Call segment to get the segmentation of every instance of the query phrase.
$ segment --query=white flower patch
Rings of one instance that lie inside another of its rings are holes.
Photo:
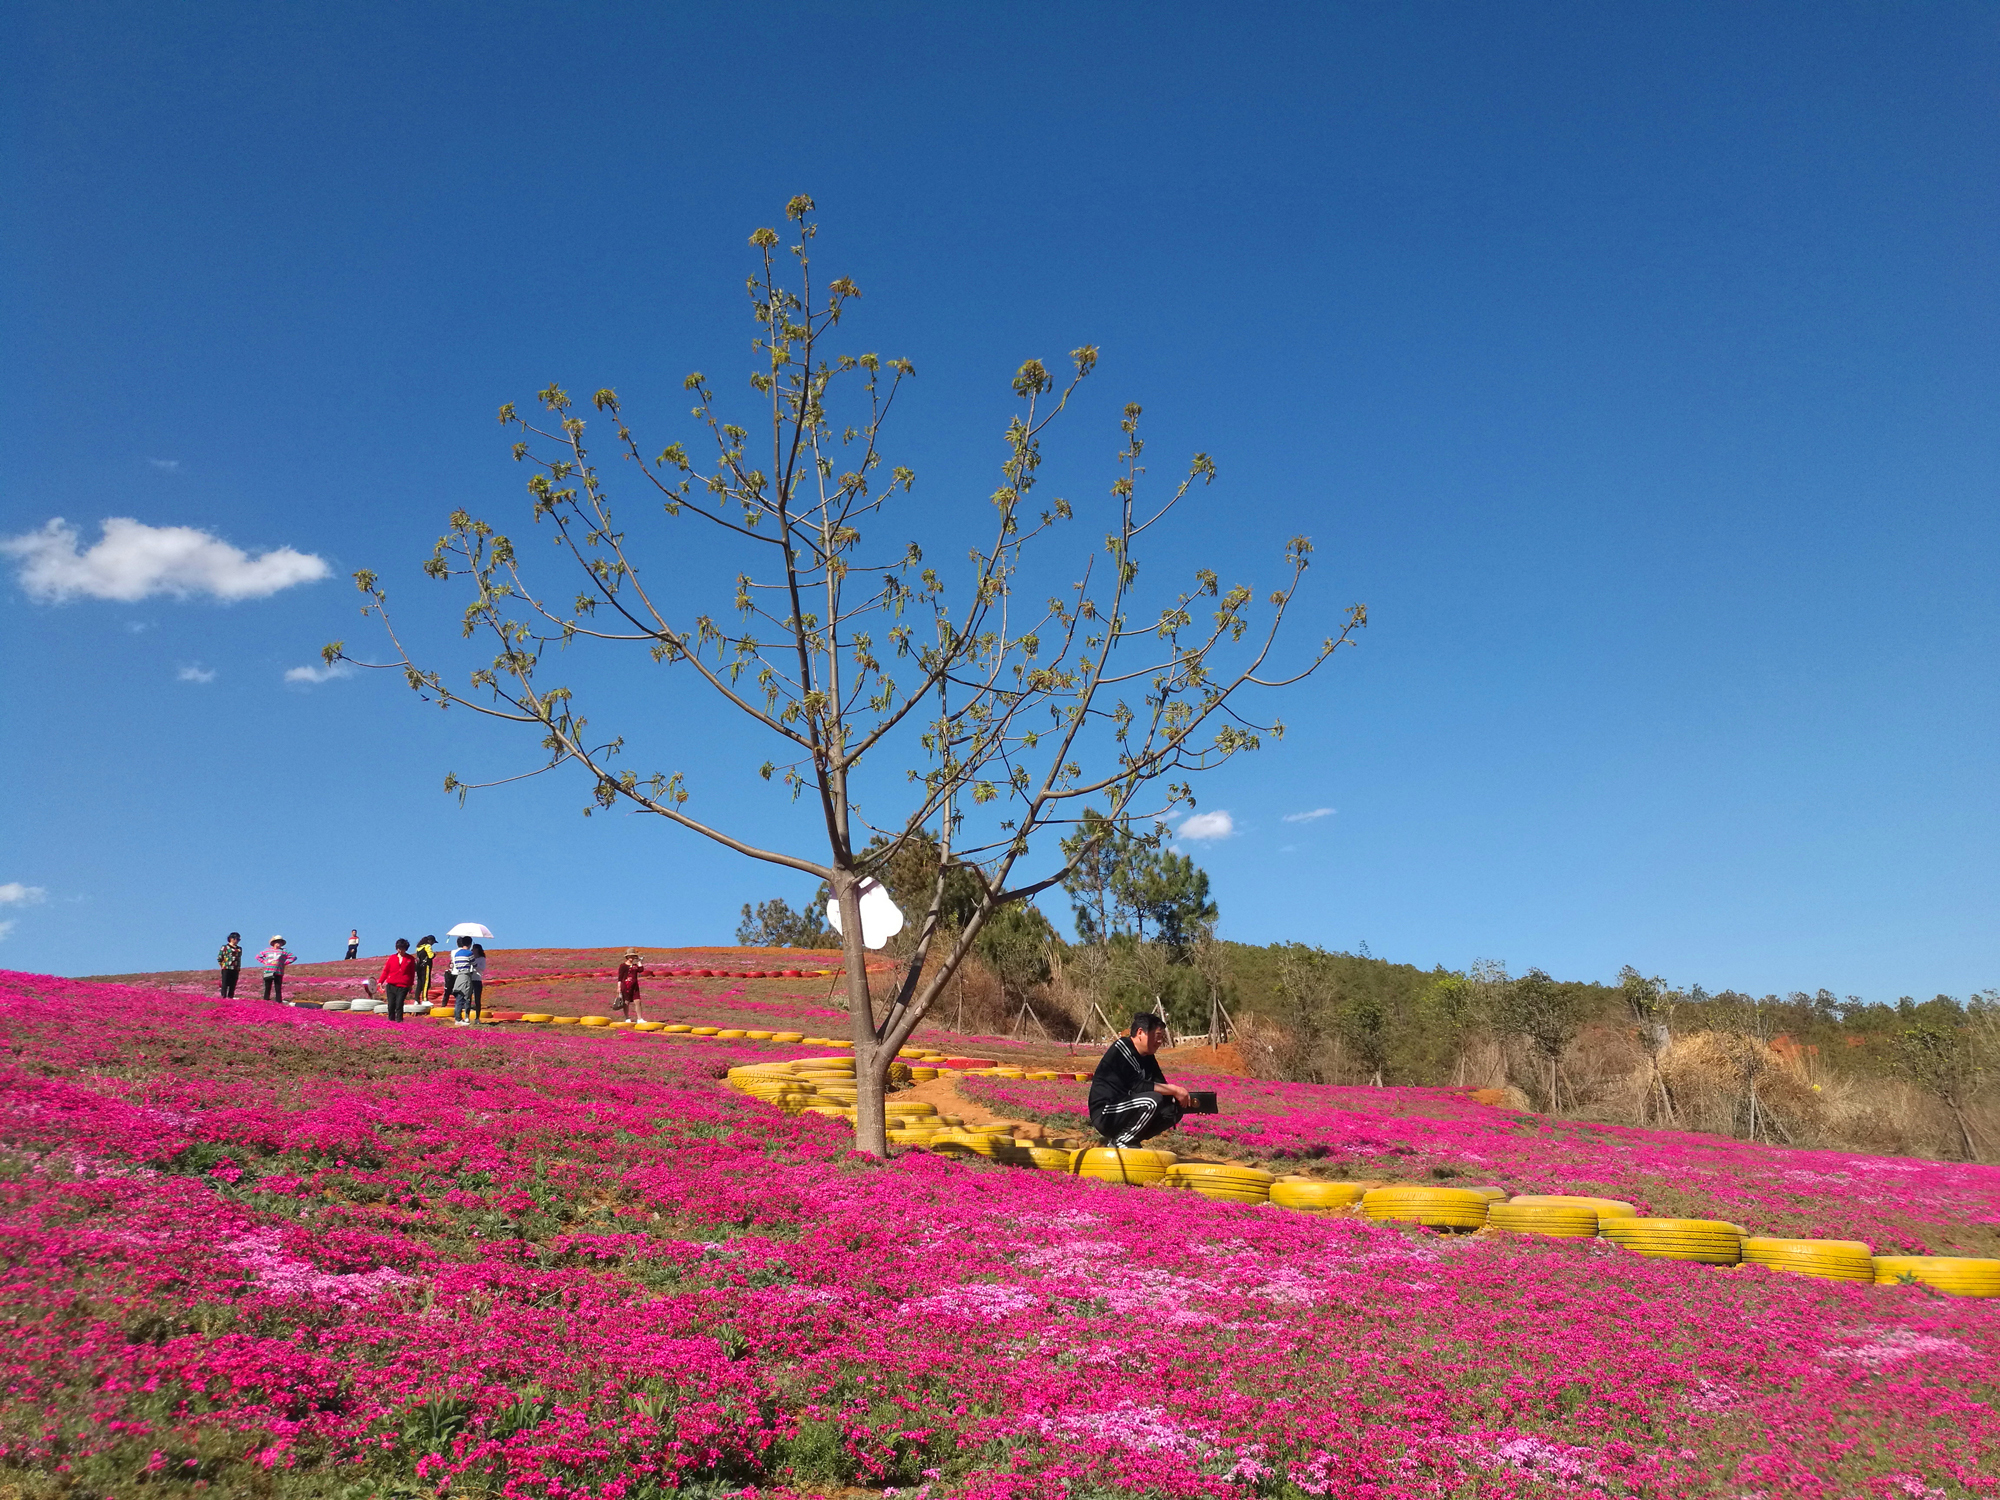
[[[1213,1442],[1213,1436],[1175,1424],[1162,1407],[1127,1405],[1104,1411],[1031,1419],[1026,1428],[1044,1435],[1080,1441],[1108,1443],[1134,1451],[1196,1452]]]
[[[1040,1269],[1053,1269],[1077,1275],[1089,1275],[1095,1266],[1109,1259],[1118,1259],[1127,1253],[1124,1247],[1112,1242],[1071,1239],[1042,1245],[1028,1250],[1020,1256],[1019,1265]]]
[[[1314,1305],[1334,1298],[1321,1275],[1306,1273],[1289,1268],[1280,1268],[1266,1277],[1264,1281],[1248,1289],[1249,1295],[1285,1305],[1298,1306]]]
[[[1101,1225],[1108,1221],[1104,1215],[1078,1209],[1055,1212],[1027,1212],[1013,1216],[1013,1222],[1025,1229],[1086,1229]]]
[[[1701,1376],[1684,1395],[1681,1402],[1682,1409],[1691,1413],[1707,1414],[1724,1410],[1741,1400],[1740,1392],[1727,1381]]]
[[[1869,1342],[1851,1348],[1826,1350],[1823,1357],[1830,1360],[1853,1363],[1872,1370],[1884,1368],[1912,1358],[1970,1358],[1974,1351],[1958,1340],[1927,1335],[1904,1329],[1875,1330]]]
[[[969,1283],[947,1292],[939,1293],[905,1304],[905,1311],[917,1314],[950,1316],[978,1322],[997,1323],[1039,1305],[1040,1297],[1024,1288],[996,1283]]]

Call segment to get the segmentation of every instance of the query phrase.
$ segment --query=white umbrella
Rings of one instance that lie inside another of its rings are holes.
[[[904,916],[883,887],[874,879],[863,879],[859,903],[862,922],[864,947],[878,950],[904,926]],[[839,902],[830,899],[827,904],[828,921],[837,933],[843,931]]]
[[[447,936],[467,936],[480,939],[491,939],[494,935],[485,925],[474,922],[464,922],[447,929]]]

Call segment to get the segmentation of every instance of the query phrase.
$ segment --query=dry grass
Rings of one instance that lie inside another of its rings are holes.
[[[1954,1124],[1944,1107],[1907,1083],[1891,1077],[1845,1073],[1825,1067],[1814,1053],[1778,1046],[1741,1033],[1698,1032],[1676,1038],[1658,1060],[1658,1078],[1664,1081],[1670,1107],[1663,1107],[1652,1065],[1634,1045],[1632,1066],[1594,1089],[1586,1113],[1625,1124],[1661,1126],[1803,1146],[1827,1147],[1938,1159],[1962,1158]],[[1989,1105],[1968,1112],[1976,1142],[2000,1142],[2000,1120]]]

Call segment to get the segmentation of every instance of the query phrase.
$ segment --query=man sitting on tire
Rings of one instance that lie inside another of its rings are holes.
[[[1090,1123],[1110,1146],[1133,1147],[1177,1124],[1192,1101],[1189,1091],[1166,1081],[1154,1054],[1167,1043],[1167,1025],[1159,1016],[1148,1013],[1135,1016],[1129,1034],[1116,1040],[1100,1060],[1091,1083],[1088,1103]]]

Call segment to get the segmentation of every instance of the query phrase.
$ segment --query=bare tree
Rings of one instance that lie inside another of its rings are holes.
[[[1965,1109],[1985,1077],[1985,1065],[1970,1033],[1963,1027],[1922,1024],[1900,1030],[1893,1040],[1896,1072],[1946,1107],[1958,1131],[1962,1151],[1967,1161],[1978,1161],[1978,1154]]]
[[[1560,1113],[1560,1059],[1582,1027],[1583,1009],[1574,987],[1560,984],[1539,968],[1531,968],[1527,974],[1502,986],[1495,1016],[1502,1031],[1525,1039],[1546,1063],[1551,1112]]]
[[[1677,996],[1661,978],[1644,976],[1628,964],[1620,970],[1621,991],[1637,1030],[1638,1039],[1648,1058],[1651,1082],[1645,1113],[1651,1114],[1656,1099],[1660,1118],[1670,1126],[1676,1122],[1671,1093],[1660,1065],[1661,1056],[1672,1043],[1671,1023]]]
[[[788,272],[775,229],[750,237],[761,263],[749,280],[761,437],[725,418],[710,380],[696,372],[683,382],[711,459],[699,462],[681,441],[646,459],[611,389],[592,398],[644,504],[614,516],[612,492],[569,395],[553,384],[539,394],[540,417],[501,407],[517,461],[529,464],[533,522],[548,529],[579,593],[563,604],[509,536],[464,511],[455,512],[425,571],[472,585],[463,631],[492,650],[458,688],[414,656],[392,622],[376,573],[355,575],[395,650],[389,662],[422,698],[515,724],[539,739],[543,758],[523,776],[574,765],[590,780],[594,807],[643,810],[746,856],[826,881],[840,912],[858,1085],[856,1145],[882,1154],[887,1068],[998,909],[1061,883],[1088,848],[1067,852],[1049,874],[1031,874],[1024,863],[1095,801],[1113,827],[1194,804],[1189,779],[1283,731],[1240,715],[1238,697],[1299,682],[1367,623],[1360,605],[1294,669],[1274,671],[1272,651],[1312,552],[1305,537],[1292,538],[1261,625],[1248,586],[1223,587],[1207,568],[1147,606],[1138,595],[1140,541],[1217,468],[1202,452],[1156,504],[1144,507],[1140,407],[1127,404],[1100,559],[1087,554],[1072,582],[1037,604],[1024,556],[1075,518],[1069,500],[1030,501],[1041,479],[1043,433],[1098,363],[1094,347],[1077,348],[1061,388],[1039,359],[1021,365],[987,532],[955,588],[912,540],[867,553],[862,543],[917,475],[884,459],[884,426],[913,365],[832,348],[841,320],[861,293],[849,278],[814,281],[812,201],[799,196],[786,209],[797,231]],[[624,737],[594,727],[573,687],[546,679],[563,648],[614,646],[704,688],[767,735],[776,748],[759,773],[811,807],[817,851],[770,849],[727,830],[727,808],[698,800],[687,771],[623,769]],[[936,844],[939,874],[901,981],[879,1007],[870,996],[858,904],[865,884],[917,838]],[[746,555],[726,594],[736,620],[710,613],[671,543],[642,564],[643,548],[697,522]],[[945,923],[944,885],[955,870],[975,878],[978,898],[960,923]],[[903,805],[881,816],[900,780]],[[351,660],[336,641],[324,659]]]

